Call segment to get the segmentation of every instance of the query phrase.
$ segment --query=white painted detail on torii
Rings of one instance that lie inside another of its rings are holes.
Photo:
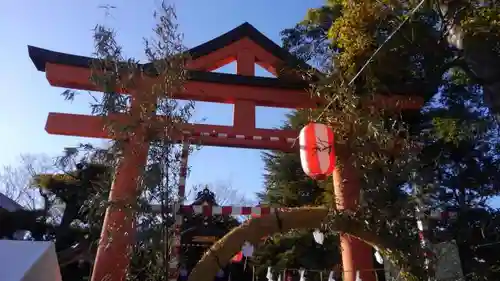
[[[61,275],[54,244],[52,242],[36,241],[1,240],[0,240],[0,280],[5,281],[62,281]]]

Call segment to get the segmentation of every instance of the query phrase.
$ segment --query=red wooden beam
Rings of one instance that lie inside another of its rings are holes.
[[[186,81],[184,85],[185,90],[179,93],[174,93],[173,98],[178,99],[234,104],[236,100],[243,101],[250,101],[255,102],[257,106],[263,106],[287,108],[315,108],[318,104],[319,99],[314,99],[304,90],[263,87],[244,85],[231,85],[219,83],[196,81]],[[98,91],[102,90],[95,86],[91,79],[91,70],[87,68],[68,66],[48,63],[46,66],[46,76],[49,82],[53,86],[71,88],[83,90]],[[424,102],[423,98],[416,96],[392,95],[376,95],[374,101],[370,101],[366,104],[372,105],[378,108],[407,109],[414,109],[418,110],[423,106]],[[157,78],[143,76],[142,80],[135,84],[146,89],[158,84]],[[127,93],[127,89],[117,89],[116,91],[122,93]],[[139,88],[134,90],[141,91]]]
[[[241,100],[254,101],[257,106],[266,106],[288,108],[303,108],[316,107],[316,103],[305,90],[297,89],[290,89],[263,87],[244,85],[231,85],[219,83],[196,81],[186,81],[184,85],[185,90],[178,93],[173,93],[173,98],[184,100],[191,100],[222,103],[233,103],[237,100]],[[94,91],[102,91],[91,80],[91,70],[87,68],[68,66],[48,63],[46,66],[46,75],[47,79],[52,86]],[[150,89],[155,85],[159,85],[159,78],[146,76],[144,75],[140,80],[134,81],[135,86],[134,90],[138,91]],[[126,89],[117,89],[117,92],[125,93]]]
[[[256,129],[242,131],[230,126],[226,126],[199,124],[183,124],[178,129],[183,132],[170,137],[174,143],[181,143],[186,137],[190,138],[193,144],[199,144],[209,146],[214,146],[244,148],[277,150],[281,150],[287,152],[293,152],[298,150],[298,142],[295,141],[298,135],[298,131],[290,130]],[[60,135],[99,138],[112,138],[105,128],[106,121],[103,117],[84,115],[60,113],[49,113],[45,129],[48,133]],[[111,118],[116,121],[124,120],[125,115],[118,115]]]
[[[305,90],[283,89],[277,89],[262,87],[258,87],[239,85],[226,85],[222,84],[193,81],[186,81],[185,86],[186,92],[174,95],[174,98],[188,100],[196,100],[223,103],[229,103],[233,104],[237,101],[252,101],[258,106],[264,106],[286,108],[312,108],[316,107],[316,103],[311,99],[309,94]]]

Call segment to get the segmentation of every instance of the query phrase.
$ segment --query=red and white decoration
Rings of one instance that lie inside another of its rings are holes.
[[[296,140],[293,138],[286,138],[275,136],[248,135],[238,134],[234,134],[222,133],[214,131],[200,132],[192,132],[187,130],[182,132],[186,136],[191,137],[189,138],[196,137],[211,137],[225,139],[243,139],[248,140],[265,141],[280,142],[284,142],[289,144],[293,144]]]
[[[255,215],[257,216],[271,214],[277,210],[275,208],[267,207],[249,207],[227,206],[214,206],[192,205],[187,205],[185,206],[181,206],[181,212],[185,214],[191,213],[196,214],[202,214],[206,216],[221,215],[232,215],[236,216],[243,215]]]
[[[332,129],[326,125],[317,123],[309,123],[300,131],[299,138],[301,163],[304,171],[308,176],[314,179],[323,179],[332,174],[335,168],[334,134]]]

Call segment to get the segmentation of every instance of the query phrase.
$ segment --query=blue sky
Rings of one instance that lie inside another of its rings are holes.
[[[52,156],[60,154],[63,148],[91,141],[98,144],[104,141],[51,135],[43,130],[48,112],[89,113],[89,99],[83,96],[71,103],[64,101],[60,95],[63,89],[51,87],[46,80],[44,74],[36,71],[28,56],[27,44],[57,51],[89,56],[93,50],[92,29],[97,23],[114,27],[127,56],[140,59],[144,58],[142,38],[150,35],[154,22],[152,12],[160,5],[161,1],[123,1],[101,0],[73,1],[61,0],[39,1],[18,0],[3,2],[0,14],[0,34],[2,39],[0,57],[3,66],[0,70],[0,95],[4,104],[0,113],[1,146],[0,165],[16,164],[18,156],[23,153],[45,153]],[[253,25],[271,39],[280,44],[279,31],[292,26],[305,16],[307,9],[320,6],[324,0],[255,0],[251,1],[235,0],[198,1],[190,0],[172,1],[176,6],[181,30],[184,35],[184,44],[188,47],[194,47],[230,30],[246,21]],[[262,188],[263,165],[258,150],[252,150],[205,147],[194,153],[190,160],[192,171],[187,185],[206,183],[211,184],[230,184],[241,193],[251,196]],[[195,119],[206,119],[204,123],[230,125],[232,121],[232,105],[197,103]],[[284,119],[284,110],[265,108],[257,108],[257,127],[268,128],[280,125]],[[97,7],[107,4],[116,6],[110,18],[105,16],[105,11]],[[226,66],[225,71],[232,70]]]

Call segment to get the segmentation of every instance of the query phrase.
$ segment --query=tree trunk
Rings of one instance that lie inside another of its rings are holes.
[[[466,3],[461,1],[445,1],[441,0],[440,5],[441,13],[446,17],[448,24],[448,30],[449,34],[447,38],[448,43],[458,49],[463,51],[463,55],[466,63],[470,70],[483,86],[483,90],[484,100],[487,106],[495,113],[500,113],[500,66],[500,56],[493,48],[493,44],[489,43],[484,39],[485,35],[484,31],[473,34],[468,33],[463,30],[460,24],[461,19],[460,14],[460,10],[465,8]]]

